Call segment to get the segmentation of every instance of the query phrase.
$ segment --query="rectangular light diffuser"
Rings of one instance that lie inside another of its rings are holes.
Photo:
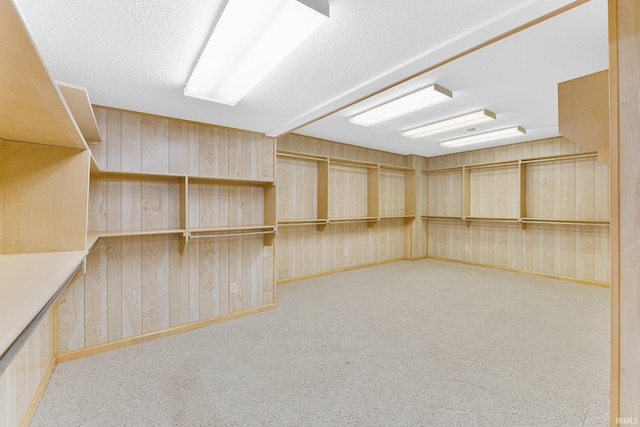
[[[526,130],[519,126],[508,128],[493,131],[450,140],[440,143],[441,146],[450,148],[463,146],[511,137],[526,135]]]
[[[242,98],[328,18],[330,6],[326,0],[229,0],[204,49],[184,89],[184,95],[229,105],[234,105]]]
[[[481,110],[475,112],[432,123],[402,132],[402,136],[414,139],[428,136],[445,132],[478,124],[490,121],[496,119],[496,115],[492,112],[487,110]]]
[[[370,126],[428,107],[452,98],[453,96],[450,90],[435,84],[419,90],[356,115],[350,118],[350,122],[364,126]]]

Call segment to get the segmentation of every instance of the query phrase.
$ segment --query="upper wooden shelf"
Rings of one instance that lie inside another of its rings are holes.
[[[2,52],[2,64],[0,71],[0,138],[4,140],[16,141],[82,149],[89,149],[57,85],[46,67],[21,18],[12,1],[2,1],[0,5],[0,52]]]
[[[86,88],[68,83],[58,81],[57,84],[84,138],[87,143],[97,142],[101,141],[101,137],[97,123]]]
[[[534,163],[538,163],[575,160],[583,158],[595,158],[599,156],[599,152],[594,151],[582,152],[567,154],[563,154],[531,158],[487,163],[483,163],[461,166],[422,170],[421,174],[432,174],[458,172],[462,172],[466,170],[470,170],[488,168],[505,167],[523,165]]]
[[[384,164],[373,162],[361,161],[328,156],[322,156],[318,155],[279,150],[277,152],[277,156],[322,162],[326,162],[336,164],[372,169],[379,168],[383,170],[388,170],[409,173],[416,172],[413,168],[402,166]]]
[[[76,271],[87,255],[86,251],[20,254],[0,255],[0,311],[2,318],[0,325],[0,354],[4,353],[41,310]]]
[[[264,180],[224,177],[213,177],[166,173],[144,172],[101,170],[92,158],[92,162],[91,177],[95,179],[123,179],[146,180],[171,180],[188,178],[190,183],[207,183],[233,185],[264,186],[272,186],[275,182],[271,180]]]

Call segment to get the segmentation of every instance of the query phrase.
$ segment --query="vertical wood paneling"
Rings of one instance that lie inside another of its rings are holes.
[[[515,269],[556,275],[605,283],[609,281],[609,227],[593,226],[528,224],[525,231],[518,224],[476,223],[466,226],[459,220],[428,220],[429,255]],[[526,165],[526,216],[532,218],[608,220],[608,168],[593,158],[583,158],[544,163],[531,163]],[[516,201],[518,192],[517,167],[511,166],[487,169],[471,169],[471,202],[472,216],[519,217]],[[442,168],[497,161],[506,161],[558,154],[579,153],[579,148],[562,137],[508,146],[504,149],[486,149],[429,159],[429,168]],[[445,194],[454,188],[461,188],[456,173],[427,174],[424,179],[428,186],[429,215],[456,215],[453,204]]]
[[[102,343],[138,336],[275,302],[274,297],[274,247],[264,247],[262,236],[235,238],[217,238],[193,240],[180,253],[182,234],[103,237],[95,246],[87,260],[87,273],[78,275],[58,300],[59,351],[63,353]],[[110,170],[274,180],[275,140],[255,133],[96,107],[96,116],[105,139],[91,148],[101,166]],[[93,177],[90,187],[90,230],[101,231],[166,229],[183,227],[181,219],[181,180],[176,178],[156,179],[106,179]],[[263,224],[264,215],[264,188],[189,181],[188,220],[191,227]],[[231,295],[229,284],[236,281],[238,290]]]
[[[408,257],[412,249],[412,227],[406,226],[403,219],[383,219],[374,227],[369,228],[366,223],[329,224],[323,231],[318,231],[315,226],[279,227],[275,250],[278,281],[315,274],[338,269]],[[278,220],[317,218],[318,162],[311,160],[303,160],[280,157],[277,162],[278,204]],[[368,169],[331,162],[329,169],[329,218],[349,218],[368,216],[367,195]],[[404,156],[291,134],[278,139],[278,150],[403,166],[412,166],[411,159]],[[380,216],[404,215],[404,196],[405,174],[382,169],[380,181]],[[426,239],[419,237],[416,241],[416,248],[423,246],[426,252]],[[263,292],[266,304],[267,293]]]
[[[53,342],[51,338],[53,334],[53,318],[52,310],[49,310],[23,346],[0,376],[0,426],[12,427],[25,424],[26,417],[32,415],[29,409],[40,387],[46,385],[48,369],[53,361]]]

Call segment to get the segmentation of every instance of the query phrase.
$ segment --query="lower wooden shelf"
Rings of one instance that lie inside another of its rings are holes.
[[[0,255],[0,313],[0,356],[4,356],[36,317],[52,300],[70,279],[82,264],[88,251],[59,252]]]
[[[463,216],[456,216],[436,215],[424,215],[420,217],[423,220],[436,220],[440,219],[453,220],[451,219],[459,220],[463,220]]]
[[[98,231],[89,231],[87,234],[87,249],[91,249],[96,242],[101,238],[135,236],[137,236],[167,234],[184,234],[187,230],[178,228],[171,228],[167,229],[156,229],[120,230]]]

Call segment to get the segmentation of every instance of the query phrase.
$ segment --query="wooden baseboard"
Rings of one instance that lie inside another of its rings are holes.
[[[303,276],[298,276],[293,278],[281,279],[276,281],[276,285],[286,284],[299,281],[343,272],[355,270],[363,268],[371,267],[400,261],[409,260],[409,258],[403,257],[388,260],[371,263],[363,264],[331,270],[326,271]]]
[[[31,399],[29,406],[20,423],[20,427],[28,427],[30,424],[34,416],[40,401],[45,391],[51,376],[54,370],[57,363],[55,356],[54,356],[46,370],[34,395]]]
[[[495,269],[506,271],[528,274],[542,277],[562,280],[577,283],[609,288],[610,284],[609,283],[575,278],[564,276],[530,271],[505,267],[477,263],[468,261],[435,256],[428,256],[425,258],[431,259],[450,262]]]
[[[147,334],[105,343],[92,346],[59,354],[57,359],[59,363],[65,362],[113,350],[148,341],[181,333],[225,322],[231,320],[271,310],[277,308],[277,303],[272,304],[252,309],[191,323]]]

